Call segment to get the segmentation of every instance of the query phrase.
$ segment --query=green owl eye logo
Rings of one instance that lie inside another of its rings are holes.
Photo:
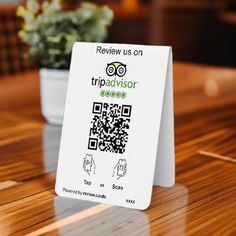
[[[127,68],[126,70],[126,65],[120,62],[113,62],[108,64],[107,65],[106,70],[106,74],[109,76],[118,75],[116,76],[122,77],[126,74]]]

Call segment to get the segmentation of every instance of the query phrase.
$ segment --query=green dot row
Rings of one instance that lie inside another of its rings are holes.
[[[100,96],[105,97],[119,98],[123,98],[123,99],[127,97],[127,96],[126,92],[114,91],[105,90],[101,90],[100,95]]]

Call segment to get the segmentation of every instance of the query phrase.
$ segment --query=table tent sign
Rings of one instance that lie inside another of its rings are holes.
[[[87,200],[131,208],[145,209],[150,205],[153,185],[169,187],[173,186],[175,181],[174,127],[173,116],[172,52],[170,47],[162,46],[153,46],[118,44],[84,43],[79,42],[74,44],[73,48],[62,133],[56,183],[56,192],[59,196]]]

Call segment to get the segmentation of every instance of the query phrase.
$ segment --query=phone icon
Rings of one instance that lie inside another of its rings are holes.
[[[91,171],[94,175],[95,173],[95,163],[93,159],[93,155],[91,154],[86,154],[85,158],[84,156],[83,167],[84,171],[88,173],[89,176],[91,173]]]
[[[127,171],[127,164],[125,159],[119,159],[118,163],[116,164],[114,168],[112,177],[114,177],[114,176],[118,179],[125,176],[125,175]]]

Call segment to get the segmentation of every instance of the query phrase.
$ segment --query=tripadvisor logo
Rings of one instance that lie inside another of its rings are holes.
[[[118,75],[116,76],[123,77],[126,73],[126,65],[121,63],[122,62],[113,62],[108,64],[107,63],[106,74],[109,76]]]
[[[91,82],[92,86],[98,86],[99,88],[106,87],[125,88],[131,89],[135,89],[138,83],[139,82],[136,82],[124,80],[123,75],[124,77],[127,71],[127,65],[124,64],[120,62],[115,61],[115,62],[108,63],[106,67],[106,73],[109,77],[113,77],[110,79],[106,79],[100,78],[102,77],[96,78],[92,77]]]

